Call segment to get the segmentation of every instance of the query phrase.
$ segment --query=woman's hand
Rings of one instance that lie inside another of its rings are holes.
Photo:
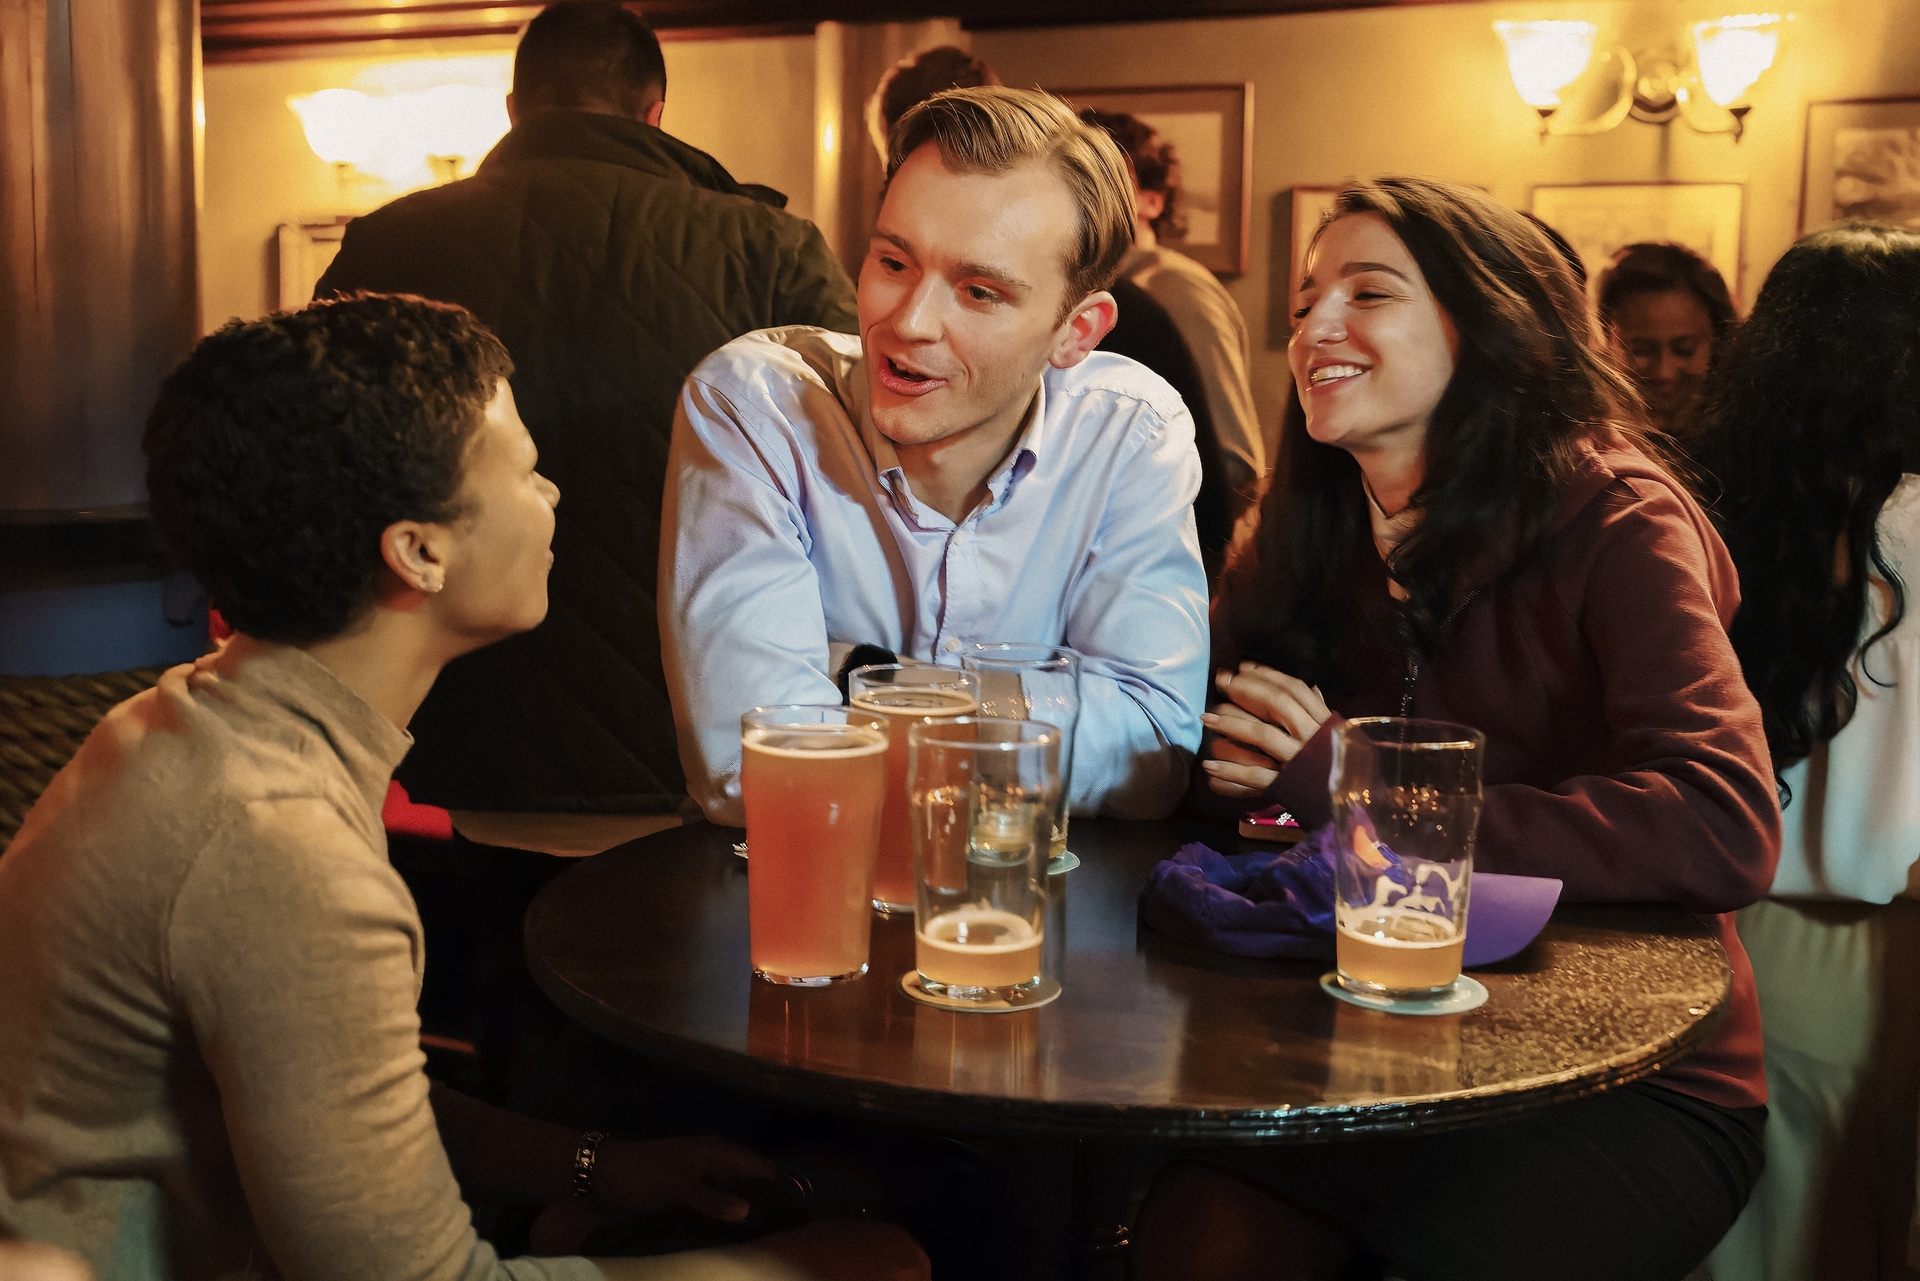
[[[774,1162],[746,1148],[712,1137],[691,1137],[640,1141],[603,1141],[596,1158],[592,1202],[595,1210],[615,1214],[649,1213],[680,1206],[721,1222],[738,1223],[748,1217],[749,1202],[725,1188],[774,1177]]]
[[[1203,760],[1211,791],[1224,796],[1248,798],[1262,794],[1273,782],[1281,769],[1331,715],[1317,688],[1275,669],[1244,661],[1237,671],[1217,673],[1215,684],[1229,699],[1201,717],[1204,725],[1215,733],[1210,750],[1211,759]]]

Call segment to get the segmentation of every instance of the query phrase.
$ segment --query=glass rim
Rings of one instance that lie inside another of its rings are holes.
[[[792,712],[838,712],[844,714],[856,714],[865,718],[883,719],[880,714],[844,703],[787,703],[755,706],[741,715],[743,727],[751,721],[758,728],[778,728],[792,726],[816,726],[833,723],[822,721],[809,721],[753,720],[764,715]]]
[[[879,671],[927,671],[945,674],[945,683],[961,686],[970,684],[978,686],[978,674],[963,668],[916,662],[896,662],[866,665],[848,670],[849,686],[854,678]]]
[[[1076,666],[1085,658],[1079,651],[1068,646],[1037,642],[977,641],[971,643],[962,651],[961,658],[963,665],[971,660],[1012,667],[1033,667],[1056,663]],[[1035,656],[1016,658],[1006,652],[1015,650],[1033,651]]]
[[[970,716],[956,716],[918,723],[909,727],[908,740],[910,744],[932,743],[942,747],[1009,752],[1030,748],[1061,744],[1063,731],[1053,723],[1029,719]],[[965,738],[947,738],[943,732],[949,728],[984,725],[1022,727],[1022,738],[1000,741]],[[1041,731],[1030,736],[1024,732],[1029,728]]]
[[[1398,726],[1416,734],[1428,731],[1432,736],[1398,741],[1362,734],[1372,746],[1412,751],[1484,749],[1485,735],[1480,731],[1464,724],[1436,719],[1392,716],[1350,717],[1337,729],[1337,733],[1374,726]]]

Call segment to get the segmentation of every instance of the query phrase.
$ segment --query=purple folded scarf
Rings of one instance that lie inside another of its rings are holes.
[[[1226,856],[1200,843],[1190,843],[1152,869],[1140,901],[1141,917],[1155,930],[1191,945],[1243,956],[1331,961],[1334,956],[1334,882],[1335,828],[1330,824],[1318,828],[1290,849]],[[1558,901],[1560,880],[1476,872],[1473,877],[1463,962],[1471,966],[1490,964],[1518,953],[1538,935]]]

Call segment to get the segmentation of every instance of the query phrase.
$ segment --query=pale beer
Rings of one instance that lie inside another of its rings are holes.
[[[1029,984],[1040,976],[1042,933],[1020,915],[976,904],[943,913],[916,929],[916,966],[923,978],[943,986],[967,989],[1002,989]]]
[[[750,951],[754,972],[777,982],[824,982],[865,972],[871,928],[870,904],[886,780],[887,739],[876,718],[872,724],[748,725],[744,731],[741,788],[747,817]]]
[[[1387,994],[1424,994],[1448,987],[1460,974],[1464,937],[1451,920],[1425,912],[1387,908],[1349,908],[1342,904],[1337,916],[1336,943],[1338,971],[1343,978]]]
[[[908,730],[914,725],[975,713],[978,701],[962,690],[876,685],[856,690],[852,706],[884,716],[889,725],[886,794],[872,898],[874,906],[884,911],[912,911],[914,900],[911,818],[907,779],[909,757]]]

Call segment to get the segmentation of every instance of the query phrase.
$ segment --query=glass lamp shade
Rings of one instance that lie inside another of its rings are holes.
[[[1777,14],[1744,14],[1693,24],[1691,33],[1702,90],[1711,101],[1722,107],[1732,107],[1776,61],[1783,19]]]
[[[1561,103],[1561,91],[1578,79],[1591,62],[1598,29],[1594,23],[1558,20],[1522,22],[1496,21],[1493,26],[1505,45],[1511,78],[1518,94],[1529,106],[1544,110],[1556,109]]]
[[[309,95],[288,99],[288,105],[300,119],[308,145],[319,158],[331,164],[362,165],[379,149],[384,141],[385,121],[379,103],[367,95],[351,89],[329,88]]]

